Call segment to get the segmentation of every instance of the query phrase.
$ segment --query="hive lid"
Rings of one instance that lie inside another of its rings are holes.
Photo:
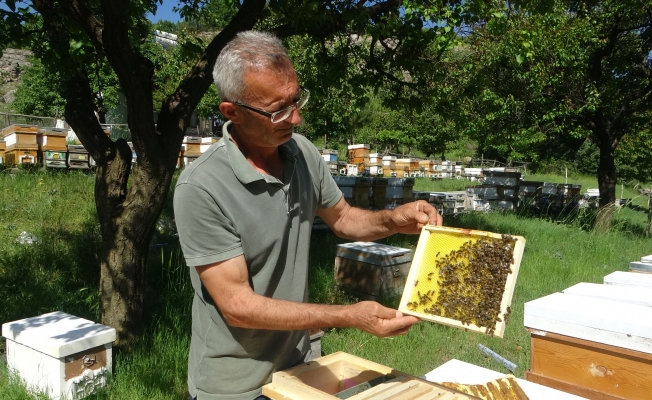
[[[381,266],[387,266],[411,262],[412,258],[412,250],[373,242],[353,242],[337,245],[337,256],[345,258],[368,263]]]
[[[648,353],[652,353],[652,307],[614,300],[567,293],[553,293],[553,294],[525,303],[524,308],[524,325],[529,328],[602,343]]]
[[[112,342],[116,339],[116,332],[114,328],[103,325],[62,312],[57,311],[51,313],[6,323],[2,325],[2,335],[6,338],[53,357],[59,358]]]

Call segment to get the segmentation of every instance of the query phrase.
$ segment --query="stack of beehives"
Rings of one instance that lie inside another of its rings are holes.
[[[382,158],[383,174],[384,177],[397,177],[396,170],[396,163],[397,157],[395,156],[383,156]]]
[[[6,145],[4,161],[6,165],[10,166],[23,165],[36,165],[38,157],[38,144],[37,140],[38,128],[36,125],[29,125],[15,124],[7,127],[2,130],[1,135]]]
[[[368,174],[370,159],[370,144],[355,144],[348,146],[348,156],[347,175],[363,175]]]

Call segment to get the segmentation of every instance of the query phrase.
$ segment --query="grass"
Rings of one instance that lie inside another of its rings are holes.
[[[582,282],[601,282],[604,276],[615,270],[626,270],[629,262],[650,253],[652,240],[642,235],[647,212],[634,190],[625,188],[625,196],[634,198],[634,206],[617,209],[613,230],[603,235],[588,230],[584,220],[590,220],[590,215],[573,215],[561,217],[533,216],[527,213],[468,213],[445,219],[445,225],[471,228],[524,236],[527,241],[512,305],[512,314],[503,339],[426,322],[418,323],[403,337],[380,339],[353,329],[327,329],[322,339],[323,353],[345,351],[415,375],[422,375],[448,360],[455,358],[507,373],[503,366],[479,351],[477,345],[481,343],[518,365],[516,375],[521,376],[529,365],[529,336],[523,326],[523,303]],[[0,174],[0,303],[0,323],[59,310],[97,321],[99,261],[97,257],[100,242],[93,198],[93,177],[74,171],[63,173]],[[129,352],[114,353],[114,372],[108,388],[90,397],[94,399],[179,399],[185,396],[192,292],[185,265],[173,230],[171,201],[167,201],[150,252],[147,276],[145,335]],[[330,304],[345,304],[355,301],[334,287],[333,266],[337,245],[346,241],[326,232],[314,232],[311,244],[309,302]],[[33,399],[23,385],[4,366],[0,366],[0,399]],[[418,178],[414,190],[431,191],[462,190],[469,182],[453,180],[434,181]],[[379,242],[415,249],[418,236],[395,235]],[[23,230],[41,239],[39,245],[23,245],[14,243]],[[583,188],[597,186],[588,178],[580,177]],[[396,307],[399,299],[384,299],[385,304]],[[541,180],[563,182],[559,177],[551,176]]]

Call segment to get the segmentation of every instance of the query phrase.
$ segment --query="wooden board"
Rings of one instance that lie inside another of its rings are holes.
[[[350,400],[418,399],[423,400],[463,400],[478,399],[473,396],[463,394],[441,386],[415,377],[374,362],[342,352],[337,352],[289,369],[273,373],[272,382],[262,387],[262,394],[276,400],[338,400],[336,394],[378,377],[390,374],[395,378],[372,387],[348,398]]]
[[[525,327],[545,332],[549,332],[652,354],[652,308],[634,304],[617,301],[563,293],[556,293],[525,303],[524,308],[524,323]]]
[[[632,287],[613,285],[608,285],[589,283],[580,283],[561,291],[564,293],[598,298],[635,304],[650,307],[652,307],[652,290],[641,287]]]
[[[628,272],[616,271],[604,277],[604,284],[611,285],[634,286],[639,286],[648,288],[652,290],[652,275],[643,274]]]
[[[418,306],[415,310],[412,304],[424,294],[432,292],[432,299],[439,299],[442,292],[439,281],[442,271],[438,267],[440,260],[450,256],[468,243],[472,245],[483,240],[502,240],[503,235],[489,232],[445,227],[425,226],[422,231],[409,272],[406,284],[399,307],[399,311],[426,320],[460,328],[486,333],[492,333],[489,328],[477,325],[472,322],[467,324],[458,319],[427,313],[427,306]],[[498,289],[502,295],[497,295],[500,299],[500,303],[498,315],[499,319],[495,324],[493,335],[502,337],[504,333],[506,316],[511,302],[525,244],[525,238],[518,236],[511,236],[515,241],[513,246],[512,261],[504,285]],[[468,298],[472,297],[476,289],[480,291],[492,290],[491,281],[482,281],[473,291],[469,290]],[[478,309],[482,309],[482,305],[478,303]],[[488,265],[494,265],[489,260]]]
[[[616,347],[552,333],[539,336],[535,331],[531,337],[531,356],[530,371],[525,375],[528,380],[550,385],[559,389],[594,399],[625,399],[638,400],[649,399],[652,392],[652,355],[623,349]]]

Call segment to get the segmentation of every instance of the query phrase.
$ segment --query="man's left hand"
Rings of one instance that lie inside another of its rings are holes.
[[[418,234],[426,224],[441,226],[443,222],[443,218],[432,205],[425,201],[420,200],[402,205],[393,210],[391,218],[396,228],[396,232],[407,234]]]

